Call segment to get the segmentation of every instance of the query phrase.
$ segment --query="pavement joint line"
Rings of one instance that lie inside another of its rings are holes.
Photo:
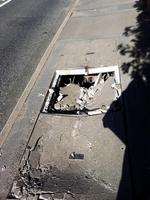
[[[115,10],[109,11],[107,14],[107,11],[104,15],[103,13],[95,14],[92,15],[92,12],[90,15],[90,13],[86,15],[85,13],[85,15],[79,14],[82,12],[76,12],[74,16],[72,17],[75,18],[86,18],[90,17],[88,18],[94,17],[92,18],[96,17],[103,16],[101,17],[111,15],[117,14],[115,15],[126,12],[133,11],[136,9],[134,8],[128,8],[130,9],[118,10],[120,11]]]
[[[105,40],[103,39],[108,40],[115,39],[113,40],[118,39],[120,39],[124,37],[120,34],[121,35],[114,35],[106,37],[104,36],[105,37],[99,36],[95,36],[93,40],[93,37],[86,38],[82,37],[78,38],[72,38],[74,39],[70,38],[65,39],[67,38],[63,38],[60,40],[58,41],[65,42],[69,42],[67,43],[71,42],[86,41],[90,41],[101,40]]]
[[[18,116],[21,111],[21,110],[29,95],[37,80],[45,66],[46,62],[51,54],[52,51],[61,34],[63,30],[73,13],[75,8],[79,1],[80,0],[75,0],[75,1],[71,6],[65,18],[57,31],[49,45],[41,59],[36,69],[27,85],[18,101],[11,114],[3,128],[1,132],[0,133],[0,148],[2,148],[2,146],[8,137],[10,132],[13,127]]]
[[[5,3],[0,4],[0,8],[4,6],[13,0],[8,0],[4,2]]]
[[[134,5],[134,2],[121,2],[117,4],[116,3],[115,6],[114,5],[114,4],[110,4],[103,6],[99,7],[85,8],[80,9],[76,9],[76,11],[91,11],[96,9],[97,10],[101,10],[113,7],[117,7],[117,6],[124,5]]]
[[[72,38],[74,39],[70,38],[66,38],[68,39],[64,38],[60,39],[59,41],[63,43],[66,42],[70,43],[71,42],[75,42],[84,41],[82,42],[86,41],[90,41],[101,40],[105,40],[103,39],[107,40],[120,39],[125,38],[121,35],[113,35],[112,37],[110,36],[106,37],[108,36],[104,37],[106,36],[102,37],[98,37],[92,38],[94,37],[89,38],[91,37],[87,38],[81,38],[83,37],[79,38]]]

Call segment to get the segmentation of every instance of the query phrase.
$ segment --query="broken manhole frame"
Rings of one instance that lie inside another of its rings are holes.
[[[44,102],[41,113],[51,114],[66,115],[72,115],[79,116],[77,115],[89,116],[106,113],[109,108],[110,105],[104,105],[100,108],[87,109],[85,105],[87,102],[85,104],[84,98],[80,99],[81,95],[79,95],[77,102],[78,106],[77,108],[74,104],[74,107],[69,106],[68,104],[66,109],[61,107],[61,105],[59,105],[59,109],[57,103],[62,102],[63,102],[65,97],[69,95],[63,94],[62,95],[60,88],[65,87],[72,84],[72,86],[75,85],[80,85],[77,87],[81,87],[82,93],[85,93],[85,89],[89,94],[89,90],[93,90],[93,99],[94,97],[94,90],[97,85],[101,83],[101,84],[105,82],[105,80],[111,76],[113,77],[113,82],[110,87],[114,90],[114,97],[111,101],[116,100],[120,97],[121,93],[121,84],[119,68],[118,66],[106,66],[108,67],[88,68],[76,69],[56,70],[56,72],[55,72]],[[85,84],[81,84],[81,79],[83,82],[85,78],[87,81],[87,76],[89,79],[87,83],[86,81],[86,87]],[[70,78],[71,82],[65,84],[64,80],[69,80]],[[94,81],[90,80],[91,77]],[[72,82],[74,81],[76,83],[70,83]],[[62,82],[64,85],[62,87]],[[71,93],[74,91],[70,91]],[[90,99],[88,95],[87,95],[89,99]]]

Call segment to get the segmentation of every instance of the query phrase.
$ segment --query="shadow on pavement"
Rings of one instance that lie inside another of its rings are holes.
[[[123,108],[121,111],[124,117],[125,131],[125,137],[121,130],[118,123],[114,123],[114,117],[119,114],[110,108],[106,114],[103,119],[104,126],[110,129],[125,143],[126,147],[126,151],[124,157],[124,161],[122,169],[122,177],[120,183],[117,200],[127,199],[144,200],[150,200],[150,133],[150,12],[147,5],[146,1],[137,1],[134,5],[138,12],[136,27],[126,27],[123,36],[132,38],[127,45],[121,44],[118,47],[119,51],[122,56],[128,57],[127,61],[122,64],[122,69],[123,73],[128,73],[131,77],[131,81],[126,90],[123,92],[121,97],[117,101],[123,103]],[[132,197],[130,195],[132,190]],[[131,180],[128,180],[130,176]],[[115,102],[113,102],[112,107]]]

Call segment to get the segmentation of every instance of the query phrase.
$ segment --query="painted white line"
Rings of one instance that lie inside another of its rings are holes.
[[[8,0],[4,2],[5,3],[0,4],[0,7],[2,7],[12,1],[13,0]]]

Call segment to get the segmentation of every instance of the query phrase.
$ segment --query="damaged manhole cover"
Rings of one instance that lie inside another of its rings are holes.
[[[115,101],[121,94],[121,86],[120,79],[119,70],[118,66],[108,66],[110,67],[90,68],[86,69],[64,70],[57,70],[54,75],[52,82],[47,94],[42,111],[44,113],[58,114],[79,115],[95,115],[105,113],[114,99]]]

